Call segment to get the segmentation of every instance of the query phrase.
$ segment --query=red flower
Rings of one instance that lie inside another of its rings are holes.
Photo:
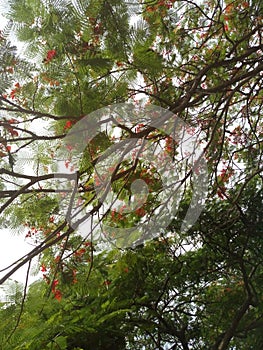
[[[68,144],[67,143],[66,147],[68,151],[72,151],[73,150],[73,146]]]
[[[227,13],[228,13],[232,12],[234,5],[232,4],[230,4],[226,6],[225,11]]]
[[[55,279],[52,284],[52,292],[55,293],[56,286],[60,283],[59,282],[57,279]]]
[[[56,290],[54,294],[55,299],[56,299],[60,302],[62,298],[62,294],[60,290]]]
[[[18,90],[14,89],[10,92],[10,96],[13,100],[15,97],[15,95],[17,91]]]
[[[47,63],[51,61],[56,55],[56,50],[49,50],[47,53],[46,57],[44,61]]]
[[[18,120],[17,120],[13,118],[9,119],[8,122],[10,124],[14,124],[18,123]]]
[[[54,260],[56,262],[54,263],[59,263],[61,259],[61,256],[59,255],[57,256],[56,256]]]
[[[86,253],[86,249],[84,248],[82,248],[74,252],[74,255],[80,257],[81,257]]]
[[[10,134],[14,137],[17,137],[19,135],[17,131],[13,128],[12,127],[8,127],[7,129]]]
[[[144,209],[145,208],[140,207],[142,208],[135,209],[137,210],[135,211],[138,216],[143,217],[146,213]]]
[[[71,128],[73,123],[71,120],[68,120],[65,125],[64,128],[64,130]]]
[[[41,272],[46,272],[47,270],[45,265],[43,263],[41,267]]]

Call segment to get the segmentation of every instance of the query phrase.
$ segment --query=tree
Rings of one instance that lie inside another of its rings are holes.
[[[25,231],[27,238],[35,245],[31,252],[11,266],[1,279],[1,285],[20,267],[28,263],[28,274],[34,257],[39,257],[44,280],[23,289],[20,298],[3,304],[0,316],[12,315],[12,322],[2,327],[1,336],[4,348],[113,349],[165,349],[252,349],[262,347],[262,302],[260,298],[262,273],[262,122],[260,118],[262,105],[262,5],[260,1],[207,1],[195,3],[190,1],[59,1],[55,2],[31,0],[23,3],[13,0],[9,4],[10,31],[26,44],[24,58],[16,57],[7,40],[8,30],[2,34],[1,69],[6,75],[2,82],[1,111],[1,225]],[[78,224],[83,223],[83,209],[89,220],[80,235]],[[194,140],[192,148],[186,152],[184,140]],[[204,192],[207,185],[207,197],[204,209],[200,215]]]

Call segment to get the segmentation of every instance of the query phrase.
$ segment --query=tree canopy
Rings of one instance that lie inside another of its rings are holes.
[[[99,349],[214,349],[259,349],[263,347],[262,250],[263,218],[262,187],[263,127],[262,118],[263,90],[262,33],[263,5],[261,0],[155,0],[151,1],[119,0],[9,0],[5,16],[10,20],[1,33],[0,78],[0,225],[23,235],[32,247],[30,252],[1,271],[0,282],[8,292],[0,307],[0,349],[70,349],[74,350]],[[12,280],[12,275],[23,266],[29,267],[24,286]],[[41,278],[29,286],[28,279],[32,271],[41,273]]]

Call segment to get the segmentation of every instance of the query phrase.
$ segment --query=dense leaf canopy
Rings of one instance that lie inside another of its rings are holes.
[[[263,126],[262,120],[263,88],[262,34],[263,4],[261,0],[162,0],[145,1],[125,0],[9,0],[5,16],[10,20],[1,33],[0,78],[0,225],[23,234],[33,250],[1,271],[0,282],[8,292],[0,308],[0,349],[24,349],[136,349],[239,349],[263,349],[263,301],[262,296],[263,274],[262,260],[263,254],[263,192],[262,188]],[[12,275],[24,265],[29,267],[24,286],[12,280]],[[194,138],[193,152],[202,151],[197,157],[182,151],[182,141]],[[33,269],[41,272],[41,278],[29,286],[28,279]],[[113,152],[119,155],[118,162],[114,161]],[[111,196],[110,205],[106,206],[106,197]],[[150,158],[144,154],[153,149]]]

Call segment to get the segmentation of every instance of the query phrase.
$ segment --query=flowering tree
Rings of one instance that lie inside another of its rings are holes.
[[[129,1],[52,1],[32,0],[23,3],[13,0],[8,2],[10,23],[2,33],[0,67],[2,74],[0,104],[1,117],[0,170],[0,209],[2,226],[25,231],[25,239],[34,245],[32,251],[2,271],[1,284],[5,283],[22,265],[29,265],[24,290],[11,284],[10,299],[1,310],[1,320],[8,315],[14,320],[0,329],[4,349],[90,349],[161,348],[180,349],[242,349],[262,347],[262,301],[260,297],[262,273],[262,119],[262,5],[259,0],[241,1]],[[27,296],[27,284],[32,262],[37,256],[44,279],[32,285]],[[8,40],[10,33],[26,45],[22,55],[16,55]],[[192,148],[186,148],[184,140],[194,140]],[[203,197],[205,190],[207,198],[202,213]]]

